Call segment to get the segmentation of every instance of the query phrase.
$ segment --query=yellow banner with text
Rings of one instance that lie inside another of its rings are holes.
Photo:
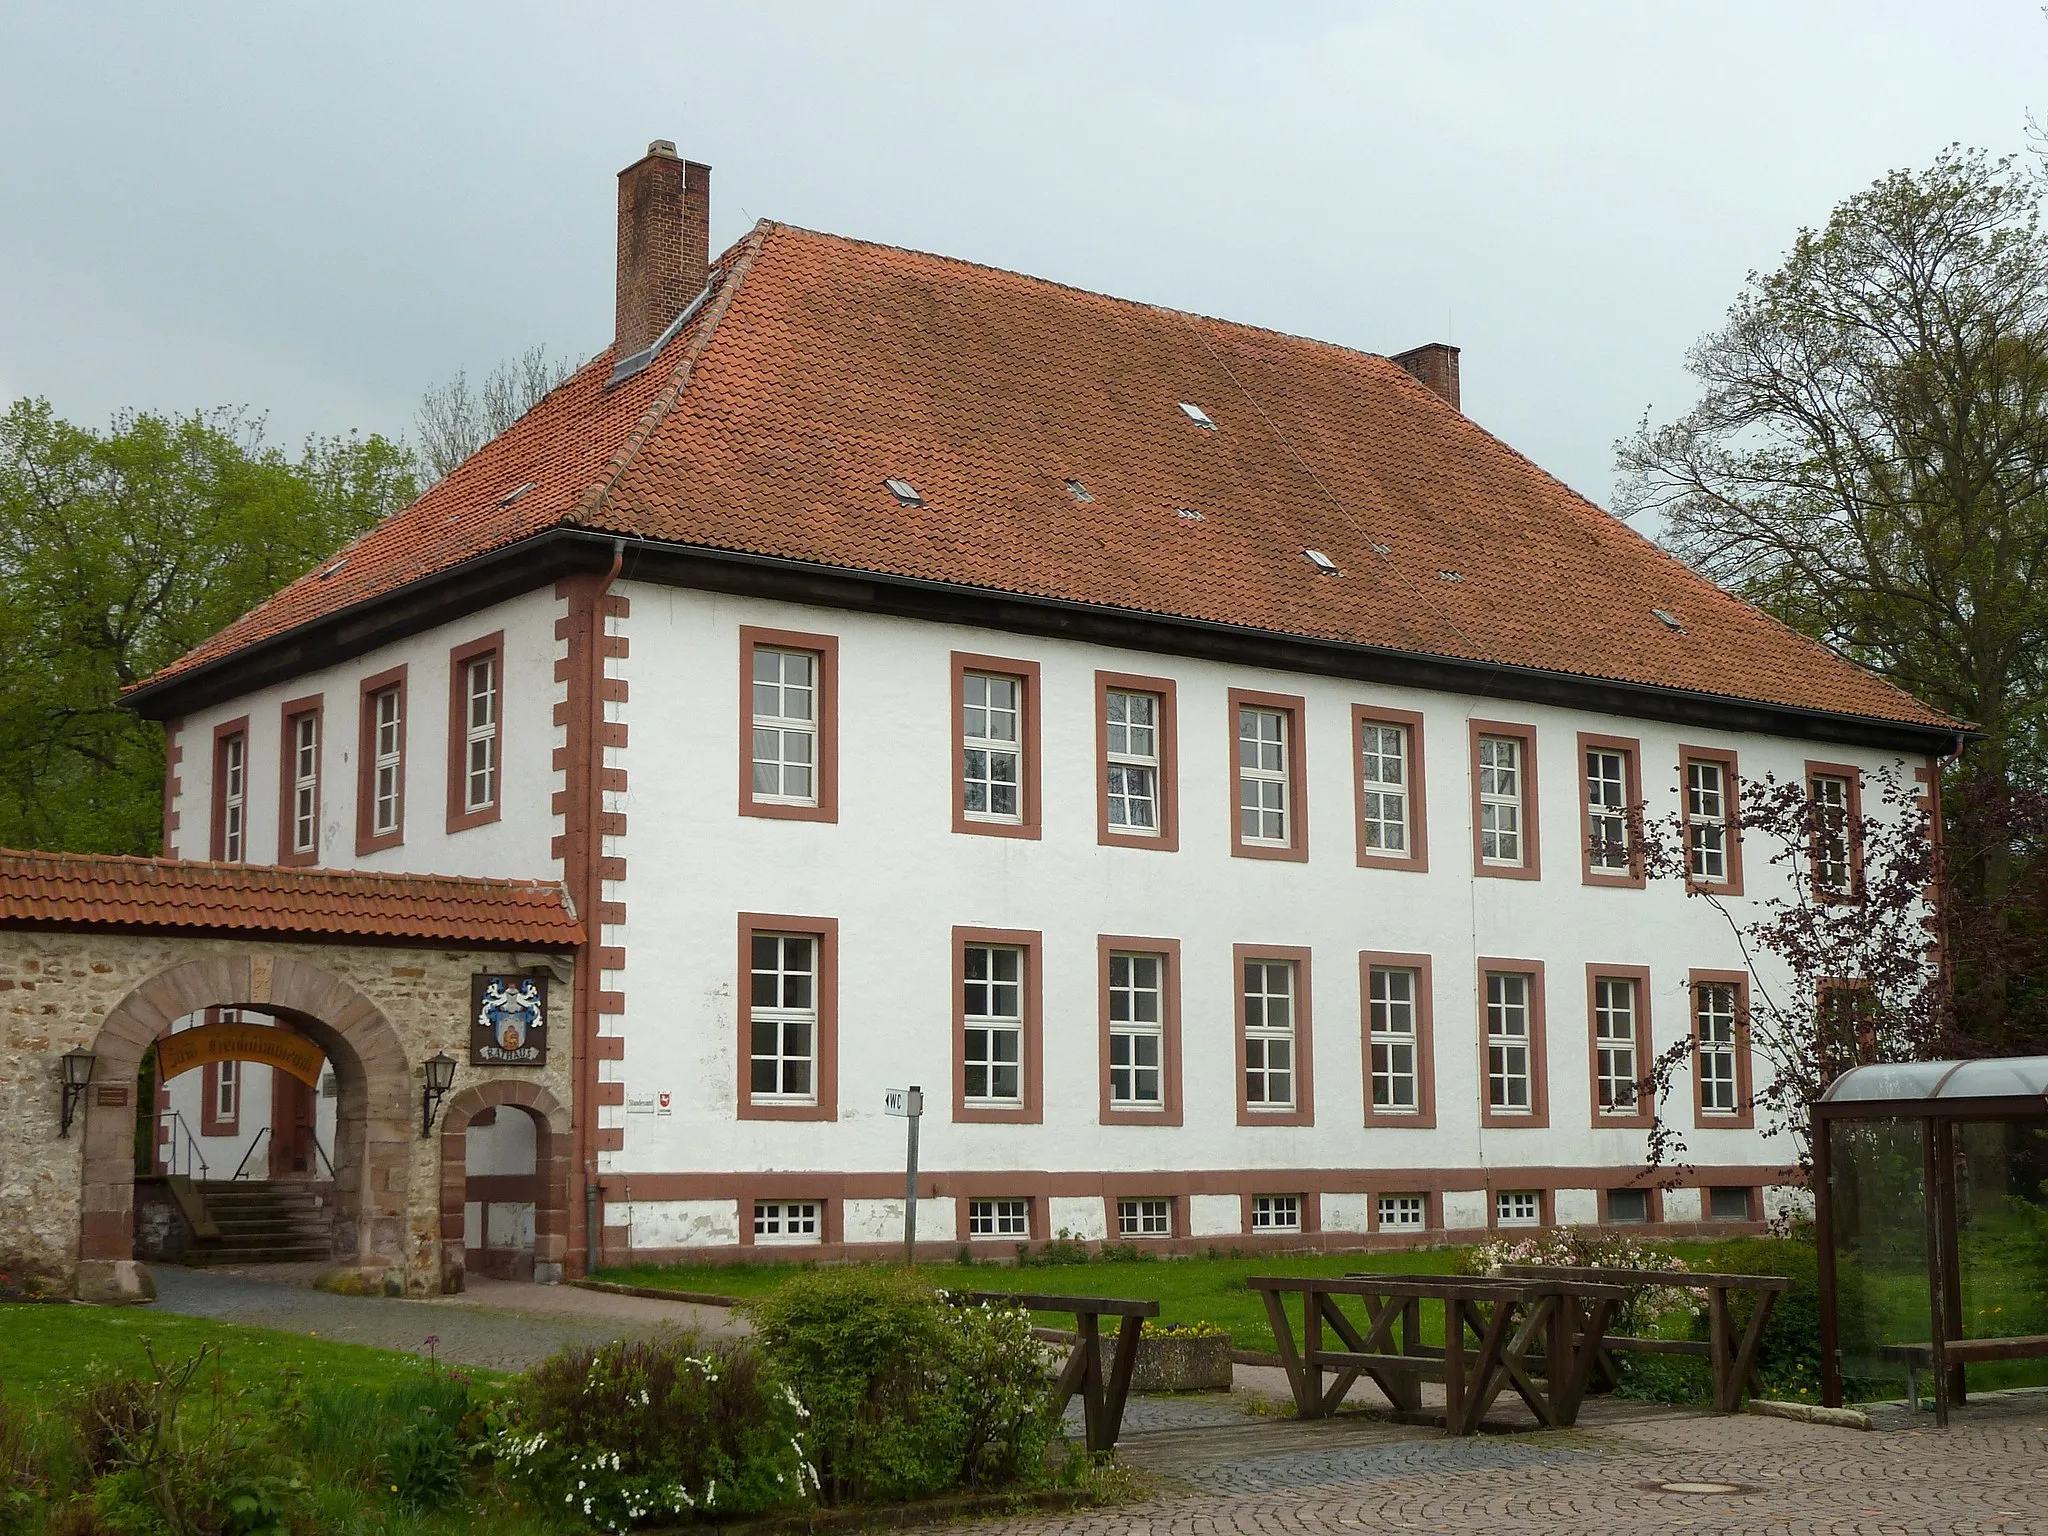
[[[198,1066],[226,1060],[253,1061],[278,1069],[316,1088],[326,1059],[318,1047],[300,1035],[281,1028],[244,1023],[225,1023],[201,1026],[164,1037],[157,1042],[157,1079],[166,1082]]]

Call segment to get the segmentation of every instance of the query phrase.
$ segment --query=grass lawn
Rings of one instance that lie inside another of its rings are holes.
[[[56,1304],[0,1304],[0,1379],[11,1398],[50,1402],[97,1378],[119,1371],[146,1372],[142,1341],[150,1340],[159,1360],[187,1358],[208,1342],[222,1344],[224,1367],[247,1384],[272,1381],[287,1370],[334,1385],[380,1388],[420,1371],[416,1356],[296,1334],[159,1312],[149,1307],[109,1308]],[[467,1375],[489,1378],[494,1374],[464,1369]]]
[[[1022,1266],[996,1264],[921,1264],[917,1271],[934,1284],[950,1289],[1029,1292],[1159,1300],[1161,1322],[1207,1321],[1228,1331],[1239,1348],[1271,1350],[1275,1345],[1261,1297],[1244,1286],[1245,1277],[1256,1275],[1340,1275],[1353,1272],[1447,1273],[1454,1271],[1465,1249],[1429,1249],[1394,1253],[1170,1259]],[[765,1295],[805,1265],[783,1264],[620,1266],[598,1271],[599,1280],[668,1289],[749,1297]],[[1697,1268],[1710,1268],[1714,1243],[1663,1244]],[[1047,1313],[1039,1321],[1050,1326],[1071,1326],[1071,1318]],[[1441,1331],[1436,1309],[1424,1309],[1432,1328]]]

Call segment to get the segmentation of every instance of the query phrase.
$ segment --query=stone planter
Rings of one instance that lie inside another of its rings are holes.
[[[1204,1391],[1229,1391],[1232,1386],[1231,1338],[1222,1334],[1209,1336],[1153,1335],[1140,1339],[1130,1390],[1137,1394]],[[1114,1362],[1114,1337],[1109,1335],[1101,1340],[1102,1371],[1106,1382]]]

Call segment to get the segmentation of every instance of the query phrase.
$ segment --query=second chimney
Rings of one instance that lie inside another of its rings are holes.
[[[709,274],[709,166],[680,159],[672,141],[655,140],[644,157],[619,173],[614,362],[622,360],[646,348],[702,289]]]
[[[1455,409],[1460,409],[1459,348],[1445,343],[1430,343],[1393,356],[1390,360],[1405,370],[1446,401]]]

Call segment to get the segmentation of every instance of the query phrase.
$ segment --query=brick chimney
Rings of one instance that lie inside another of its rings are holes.
[[[614,360],[622,360],[648,346],[704,287],[709,270],[709,166],[680,159],[672,141],[655,140],[644,157],[619,173],[617,267]]]
[[[1393,356],[1391,360],[1445,400],[1455,409],[1460,409],[1459,348],[1445,343],[1430,343]]]

